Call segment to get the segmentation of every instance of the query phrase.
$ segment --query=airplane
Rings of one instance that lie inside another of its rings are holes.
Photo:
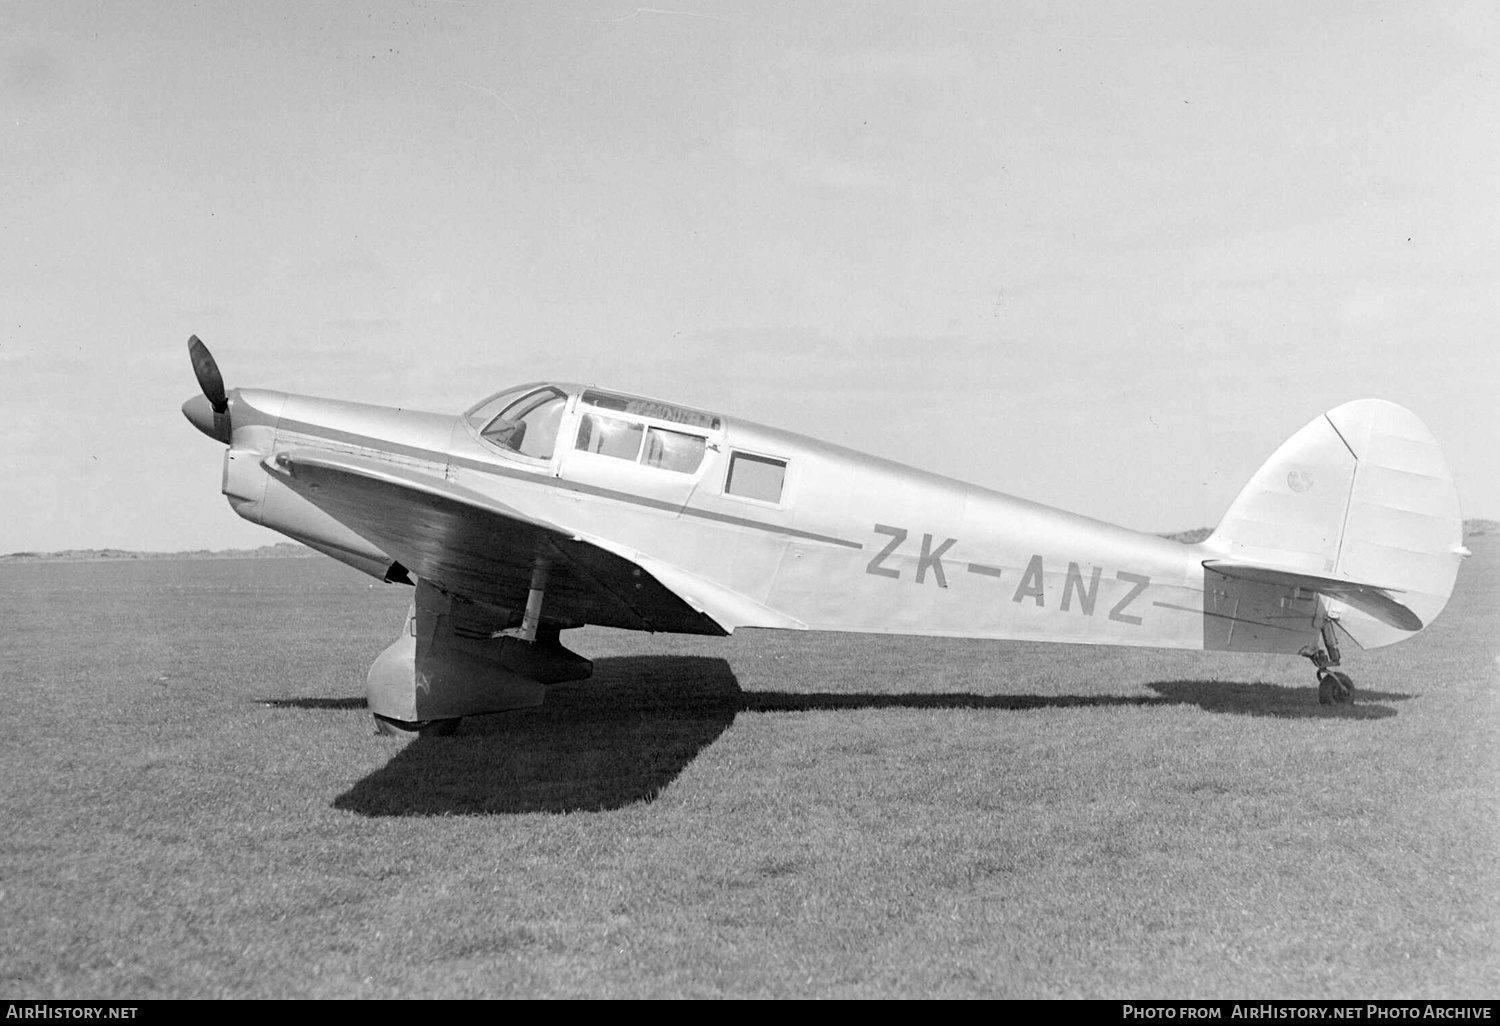
[[[742,627],[1296,654],[1313,662],[1322,705],[1352,704],[1354,681],[1339,668],[1344,641],[1371,650],[1412,637],[1444,609],[1464,556],[1457,491],[1442,452],[1420,419],[1395,403],[1372,399],[1347,402],[1315,418],[1277,449],[1244,487],[1210,536],[1194,545],[1143,534],[776,428],[688,406],[588,385],[553,381],[508,387],[455,416],[253,389],[228,390],[208,348],[194,335],[188,349],[200,390],[181,409],[199,431],[226,446],[221,489],[236,513],[383,581],[415,587],[404,627],[367,672],[367,701],[379,732],[402,736],[452,734],[462,718],[539,705],[549,684],[587,679],[592,663],[561,645],[560,632],[590,624],[634,630],[725,636]]]

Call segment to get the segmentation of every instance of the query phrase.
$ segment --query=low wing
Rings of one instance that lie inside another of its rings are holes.
[[[571,625],[596,624],[636,630],[722,635],[739,626],[806,627],[800,622],[667,563],[602,539],[585,536],[526,514],[478,492],[414,470],[366,457],[297,449],[267,458],[266,466],[302,496],[379,547],[413,573],[446,591],[501,610],[523,609],[537,556],[550,562],[543,618]]]
[[[1378,585],[1292,571],[1269,565],[1227,560],[1205,560],[1203,566],[1226,577],[1315,591],[1331,598],[1337,599],[1387,625],[1406,631],[1422,630],[1423,623],[1418,615],[1394,597],[1401,590]]]

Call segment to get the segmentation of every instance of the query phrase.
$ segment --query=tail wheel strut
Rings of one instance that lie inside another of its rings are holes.
[[[1320,633],[1326,649],[1309,646],[1300,652],[1314,663],[1319,689],[1319,704],[1326,706],[1349,705],[1354,703],[1355,689],[1351,676],[1333,668],[1339,666],[1341,661],[1336,634],[1336,620],[1330,616],[1321,623]]]

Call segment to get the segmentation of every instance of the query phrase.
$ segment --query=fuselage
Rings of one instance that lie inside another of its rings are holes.
[[[668,403],[572,384],[542,384],[508,390],[457,417],[248,389],[230,395],[233,440],[225,462],[224,491],[240,516],[282,532],[377,577],[393,577],[393,557],[291,491],[261,464],[277,451],[314,449],[382,459],[494,498],[530,517],[637,552],[743,595],[807,629],[1171,647],[1294,652],[1309,639],[1305,629],[1234,634],[1233,618],[1205,616],[1205,559],[1215,555],[1212,546],[1188,546],[1073,514],[782,430]]]

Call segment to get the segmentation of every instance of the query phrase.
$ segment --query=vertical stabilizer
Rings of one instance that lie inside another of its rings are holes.
[[[1384,588],[1427,625],[1446,606],[1464,550],[1456,489],[1444,456],[1429,431],[1414,414],[1391,402],[1369,399],[1343,404],[1313,421],[1283,444],[1248,482],[1203,548],[1217,558]],[[1346,633],[1365,649],[1390,644],[1409,636],[1409,632],[1325,594],[1324,607]]]

